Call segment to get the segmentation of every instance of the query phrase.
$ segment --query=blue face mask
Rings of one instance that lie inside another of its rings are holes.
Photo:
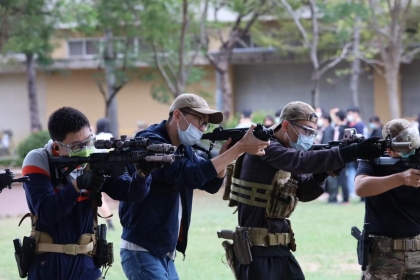
[[[375,124],[373,123],[369,123],[369,126],[372,130],[376,128]]]
[[[290,145],[291,147],[296,149],[297,150],[308,151],[313,145],[313,137],[309,136],[302,135],[298,135],[298,138],[297,143],[290,141]]]
[[[178,126],[178,134],[181,145],[182,144],[186,146],[191,146],[199,142],[203,134],[204,133],[187,121],[183,115],[184,119],[189,125],[187,129],[188,130],[182,131],[179,127],[179,123]]]
[[[408,158],[409,156],[414,154],[415,150],[413,150],[409,153],[400,152],[401,159],[402,158]]]

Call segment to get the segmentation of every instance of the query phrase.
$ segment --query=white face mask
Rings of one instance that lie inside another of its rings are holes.
[[[183,131],[180,128],[178,123],[177,122],[178,128],[178,133],[179,139],[181,143],[182,144],[186,146],[190,146],[195,144],[199,142],[204,132],[201,131],[186,120],[183,114],[181,113],[185,121],[189,124],[187,130]]]
[[[324,120],[322,119],[318,119],[317,124],[318,127],[322,127],[324,123]]]
[[[349,122],[353,122],[354,121],[354,117],[351,115],[347,115],[347,119]]]

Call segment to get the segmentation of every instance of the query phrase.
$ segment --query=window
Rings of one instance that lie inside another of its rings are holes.
[[[99,47],[100,39],[73,39],[68,41],[68,53],[69,57],[85,57],[94,56],[98,54],[99,52]]]
[[[249,35],[245,35],[240,38],[241,40],[240,42],[236,42],[234,48],[255,48],[259,46],[253,41],[251,36]]]
[[[103,38],[90,38],[88,39],[84,38],[82,39],[72,39],[68,40],[68,56],[71,58],[77,57],[86,58],[92,58],[100,54],[103,49]],[[115,52],[120,56],[124,55],[126,46],[126,39],[117,37],[113,39],[114,41],[113,47]],[[131,38],[128,44],[128,55],[137,55],[139,47],[139,39],[135,38]]]

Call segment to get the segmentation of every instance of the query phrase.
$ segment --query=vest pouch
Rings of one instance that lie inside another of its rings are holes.
[[[298,202],[298,198],[296,197],[297,185],[297,181],[290,178],[291,174],[287,172],[279,170],[276,174],[273,180],[273,184],[275,184],[274,190],[271,199],[267,205],[266,212],[266,216],[269,218],[274,218],[281,219],[290,217],[295,209]]]
[[[229,200],[229,197],[231,189],[232,179],[235,162],[231,162],[226,168],[226,173],[225,178],[223,182],[224,189],[223,200]]]

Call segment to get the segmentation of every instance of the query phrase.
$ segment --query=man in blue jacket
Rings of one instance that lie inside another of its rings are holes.
[[[210,160],[206,160],[196,155],[191,146],[199,141],[210,123],[219,124],[223,119],[223,115],[220,111],[211,110],[205,100],[195,94],[182,94],[175,99],[169,110],[169,118],[138,133],[136,137],[147,137],[155,143],[169,143],[178,147],[177,152],[183,155],[182,159],[151,173],[153,179],[148,196],[140,203],[132,203],[124,202],[120,204],[119,214],[123,228],[121,248],[121,260],[123,269],[128,279],[157,279],[174,280],[178,278],[174,263],[176,249],[185,256],[192,207],[193,189],[199,189],[214,194],[220,189],[225,173],[225,168],[241,154],[246,153],[262,156],[265,148],[269,142],[259,140],[252,135],[253,125],[244,138],[229,149],[230,139],[224,143],[218,156]],[[138,166],[146,174],[150,172],[147,165]]]
[[[28,279],[55,279],[59,280],[68,279],[86,280],[103,279],[100,270],[95,264],[92,255],[95,248],[95,240],[93,236],[94,219],[96,219],[95,206],[92,206],[92,201],[86,193],[91,193],[100,190],[107,193],[114,200],[141,201],[148,193],[150,188],[151,176],[145,176],[137,172],[131,177],[126,174],[105,178],[93,169],[78,167],[56,184],[52,184],[58,179],[56,175],[65,171],[49,166],[49,156],[87,156],[94,151],[94,145],[95,139],[90,128],[89,122],[85,115],[78,110],[68,107],[63,107],[54,112],[49,119],[48,128],[51,139],[43,148],[30,151],[23,161],[22,174],[28,176],[30,180],[24,183],[24,188],[29,209],[33,217],[34,228],[31,234],[37,241],[35,257],[31,263],[28,274]]]

